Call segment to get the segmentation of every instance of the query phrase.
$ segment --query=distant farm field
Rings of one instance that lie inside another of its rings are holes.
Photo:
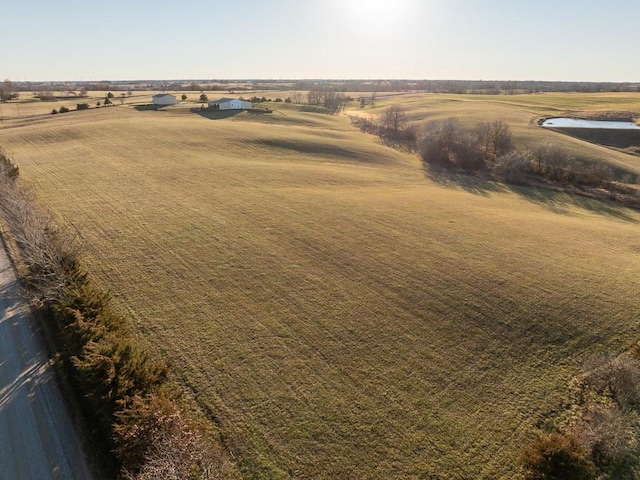
[[[567,399],[569,382],[589,356],[621,351],[640,337],[640,213],[614,205],[532,188],[512,188],[478,180],[430,177],[413,154],[395,150],[351,127],[347,117],[306,112],[304,107],[271,103],[274,112],[209,118],[178,108],[155,112],[124,106],[0,123],[0,143],[20,167],[21,177],[62,222],[76,228],[87,247],[87,261],[98,283],[112,292],[117,307],[131,317],[138,340],[169,363],[177,381],[185,386],[222,433],[245,478],[521,479],[518,453]],[[472,96],[409,94],[381,98],[378,106],[353,113],[374,115],[393,102],[402,102],[414,122],[457,116],[464,123],[500,118],[511,124],[517,144],[549,140],[640,173],[640,159],[540,128],[530,121],[537,116],[570,109],[640,110],[640,95],[575,95]]]

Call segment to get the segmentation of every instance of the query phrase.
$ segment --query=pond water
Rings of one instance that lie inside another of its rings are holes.
[[[545,120],[542,124],[543,127],[559,128],[587,128],[610,129],[640,129],[640,127],[632,122],[610,121],[602,121],[567,118],[552,118]]]

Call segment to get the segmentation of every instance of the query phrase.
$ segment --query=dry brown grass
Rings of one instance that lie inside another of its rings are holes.
[[[40,199],[78,229],[88,246],[88,260],[98,282],[112,290],[120,308],[132,317],[140,341],[170,362],[177,378],[219,426],[248,478],[519,478],[518,453],[544,418],[568,396],[568,382],[586,356],[622,348],[637,338],[640,253],[638,213],[601,203],[533,189],[508,190],[500,185],[455,177],[427,179],[416,157],[383,146],[349,126],[347,119],[300,112],[295,106],[282,106],[269,117],[243,114],[215,121],[183,111],[141,112],[123,107],[50,117],[41,122],[0,129],[0,143],[6,145]],[[444,96],[407,96],[407,107],[415,119],[467,114],[475,122],[483,110],[510,122],[517,140],[556,138],[553,133],[535,129],[527,122],[545,108],[451,100]],[[609,161],[632,165],[626,157],[563,137],[561,142],[607,154]]]

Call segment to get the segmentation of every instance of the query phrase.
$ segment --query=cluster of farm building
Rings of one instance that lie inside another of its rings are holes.
[[[208,108],[216,110],[249,110],[253,108],[252,102],[235,98],[222,98],[217,100],[208,102]],[[160,93],[162,94],[157,94],[152,97],[152,102],[155,108],[159,108],[176,105],[177,103],[177,99],[174,95],[166,93]]]

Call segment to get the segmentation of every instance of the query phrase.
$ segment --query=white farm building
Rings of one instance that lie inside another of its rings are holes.
[[[177,103],[176,97],[173,95],[164,93],[162,94],[157,94],[152,97],[154,107],[160,107],[176,105]]]
[[[221,99],[214,101],[209,102],[209,108],[216,110],[248,110],[253,109],[252,102],[238,99],[228,98],[221,98]]]

